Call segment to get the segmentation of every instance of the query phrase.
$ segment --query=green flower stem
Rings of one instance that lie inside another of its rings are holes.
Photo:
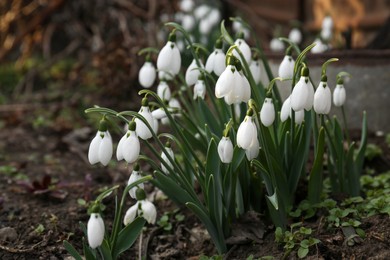
[[[144,48],[139,51],[138,54],[140,56],[145,54],[150,55],[150,53],[153,53],[158,54],[159,52],[160,51],[156,48],[152,47],[146,47],[148,48]]]
[[[347,140],[348,146],[350,146],[351,142],[350,138],[349,133],[348,125],[345,111],[344,106],[345,105],[341,106],[342,115],[344,124],[345,131],[345,135]]]
[[[143,177],[131,184],[126,187],[122,195],[121,201],[119,205],[119,209],[117,206],[116,208],[113,226],[113,233],[112,231],[110,242],[111,240],[111,249],[112,253],[116,253],[114,252],[116,244],[116,243],[120,228],[120,220],[122,213],[125,200],[127,193],[128,195],[129,190],[144,182],[152,180],[154,178],[150,175],[146,175],[148,176]]]
[[[320,71],[322,71],[322,75],[326,75],[326,73],[327,67],[329,63],[339,61],[339,59],[337,58],[333,58],[329,59],[325,62],[324,62],[322,66],[322,70]]]

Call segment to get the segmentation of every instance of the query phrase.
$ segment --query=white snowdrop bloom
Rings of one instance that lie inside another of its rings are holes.
[[[194,87],[194,93],[193,98],[195,101],[198,97],[204,100],[206,92],[206,87],[203,79],[198,79]]]
[[[170,107],[169,111],[174,114],[172,115],[174,116],[181,116],[181,115],[179,111],[181,109],[181,105],[178,99],[175,98],[171,98],[169,102],[168,103],[169,109]]]
[[[135,120],[136,126],[137,124],[136,132],[139,138],[146,140],[152,137],[152,133],[145,123],[141,120],[137,118]],[[153,117],[150,111],[147,101],[146,102],[146,103],[142,105],[138,113],[145,118],[149,125],[153,128],[154,126],[153,121]],[[152,130],[155,131],[155,129]]]
[[[292,117],[291,114],[292,114],[291,105],[291,96],[289,96],[284,102],[282,106],[280,115],[282,123],[283,122],[287,120],[287,119]],[[301,111],[296,111],[294,115],[295,117],[295,122],[296,124],[300,124],[303,122],[304,116],[304,110],[299,110]]]
[[[195,5],[194,1],[192,0],[182,0],[181,2],[180,0],[179,7],[180,9],[185,12],[191,12],[193,9]]]
[[[127,161],[125,162],[131,163],[135,162],[138,159],[140,151],[140,145],[138,137],[136,131],[136,123],[132,121],[129,125],[129,130],[127,134],[126,132],[126,138],[120,148],[121,148],[121,157]]]
[[[195,8],[194,12],[194,16],[195,16],[197,20],[201,20],[203,18],[207,15],[208,15],[211,10],[211,7],[205,4],[203,4]]]
[[[200,19],[199,26],[199,32],[204,35],[206,35],[210,34],[211,31],[213,27],[213,25],[208,22],[208,19],[202,19],[201,21]]]
[[[127,140],[128,135],[130,135],[130,131],[127,130],[125,134],[126,135],[123,135],[119,142],[117,146],[116,155],[117,160],[120,161],[124,159],[123,154],[123,143],[124,145],[126,138]]]
[[[334,25],[332,17],[328,15],[327,17],[326,15],[322,21],[322,29],[328,29],[332,30],[333,28],[333,23]]]
[[[233,155],[233,145],[229,137],[227,137],[223,136],[218,145],[218,152],[220,159],[222,163],[229,163],[232,161]]]
[[[324,41],[328,41],[331,40],[332,36],[332,30],[330,29],[322,29],[320,35],[321,35],[321,39],[326,40]]]
[[[159,71],[158,73],[158,77],[160,81],[169,81],[173,79],[173,75],[167,72],[163,71]]]
[[[260,119],[263,125],[267,127],[271,126],[273,123],[275,119],[275,110],[272,98],[265,98],[263,105],[260,112]]]
[[[139,171],[139,166],[140,165],[136,164],[129,178],[128,182],[128,186],[139,180],[142,177]],[[144,183],[141,183],[136,186],[130,189],[129,191],[129,195],[134,199],[136,199],[136,191],[138,188],[143,189],[144,189]]]
[[[329,113],[331,108],[332,98],[331,91],[327,84],[326,80],[321,79],[321,81],[319,85],[316,90],[314,97],[314,105],[313,103],[314,111],[318,114],[327,114]]]
[[[236,68],[232,65],[228,65],[224,71],[222,73],[218,79],[216,83],[215,91],[215,95],[217,98],[221,98],[228,94],[230,92],[231,92],[234,86],[235,82],[235,78],[238,73]]]
[[[243,38],[243,34],[242,33],[238,36],[239,38],[233,43],[238,46],[238,48],[241,52],[247,64],[250,64],[252,55],[251,52],[251,50],[249,46]],[[241,58],[239,54],[236,50],[233,50],[233,55],[241,61]]]
[[[289,79],[293,78],[294,68],[295,62],[291,55],[288,55],[286,54],[283,59],[279,67],[278,73],[279,77],[286,79],[291,78]]]
[[[175,76],[179,73],[181,65],[181,57],[180,52],[175,42],[176,40],[176,35],[172,33],[171,33],[169,37],[169,39],[165,46],[163,47],[159,53],[157,60],[157,67],[159,71],[164,71],[169,73]]]
[[[273,38],[270,42],[270,48],[271,50],[276,52],[279,51],[283,51],[284,49],[284,43],[280,40],[276,38]]]
[[[346,98],[346,91],[343,84],[339,84],[339,81],[335,88],[333,94],[333,102],[336,107],[340,107],[344,105]]]
[[[226,57],[223,51],[222,50],[222,42],[221,40],[217,40],[214,51],[210,54],[206,62],[205,69],[210,73],[214,72],[219,77],[226,68],[225,61],[225,57]]]
[[[200,70],[199,70],[195,59],[194,58],[190,65],[187,69],[185,76],[185,80],[188,86],[191,86],[195,84],[200,74]],[[200,63],[201,68],[205,68],[204,67],[201,61],[199,61]]]
[[[247,39],[249,38],[250,34],[250,30],[242,25],[243,24],[238,21],[234,20],[232,26],[233,31],[236,33],[241,33],[241,31],[244,35],[244,38]]]
[[[161,152],[161,157],[164,162],[168,165],[170,169],[173,169],[173,165],[170,160],[169,160],[167,155],[166,155],[163,150],[162,154]],[[170,158],[171,157],[174,161],[174,154],[172,149],[171,149],[170,145],[169,145],[165,147],[165,148]],[[163,163],[161,163],[161,168],[164,173],[168,174],[169,172],[169,170],[165,167]]]
[[[235,73],[234,82],[234,84],[232,90],[226,95],[224,97],[225,102],[229,105],[236,104],[243,102],[248,102],[250,98],[251,93],[250,86],[249,82],[243,74],[242,72],[237,72],[239,73]]]
[[[261,69],[260,65],[261,60],[259,59],[253,59],[250,64],[249,67],[252,75],[256,84],[258,84],[260,82],[261,78]]]
[[[316,40],[313,42],[317,44],[309,51],[312,53],[322,53],[328,50],[328,46],[324,43],[323,43],[321,39],[317,38],[318,39],[314,39]]]
[[[139,75],[138,77],[140,85],[144,87],[145,88],[150,88],[153,84],[156,78],[156,69],[151,61],[146,61],[139,71]]]
[[[192,31],[194,28],[196,23],[195,20],[194,16],[186,14],[187,15],[183,15],[181,22],[183,28],[187,31]]]
[[[304,110],[299,111],[294,112],[295,114],[295,123],[297,124],[301,124],[303,122],[305,113]],[[290,116],[291,118],[291,114],[290,112]]]
[[[245,152],[246,156],[249,161],[257,157],[259,153],[260,145],[259,147],[259,142],[257,136],[254,138],[248,149],[245,150]]]
[[[152,115],[154,119],[159,120],[163,119],[163,118],[167,117],[167,116],[163,108],[158,108],[160,109],[154,109],[156,110],[152,111]]]
[[[166,81],[160,81],[160,82],[157,88],[157,95],[163,100],[170,100],[171,96],[171,92],[169,87]]]
[[[107,124],[104,119],[103,121],[102,119],[99,126],[99,130],[96,135],[91,142],[89,147],[88,156],[89,161],[91,164],[95,164],[99,162],[101,163],[105,166],[108,164],[111,159],[113,151],[113,145],[111,136],[107,129]]]
[[[288,37],[290,41],[292,41],[294,43],[299,45],[301,43],[302,39],[302,35],[301,31],[297,28],[292,28],[290,32],[289,33]]]
[[[206,17],[207,22],[213,26],[214,26],[219,23],[221,19],[221,15],[220,11],[216,8],[211,8],[211,9],[207,16]]]
[[[255,138],[257,138],[257,129],[253,119],[252,115],[247,115],[244,120],[240,125],[237,132],[237,143],[238,147],[240,147],[244,149],[248,149],[252,143]]]
[[[136,202],[136,204],[129,208],[126,213],[124,219],[124,225],[127,225],[134,221],[135,218],[138,214],[138,216],[142,216],[149,224],[153,224],[156,222],[157,212],[157,211],[153,203],[145,199],[144,200],[140,200]]]
[[[298,82],[293,89],[292,93],[291,94],[291,106],[294,111],[299,111],[304,109],[309,110],[312,108],[313,104],[314,94],[314,90],[312,85],[309,79],[309,71],[306,67],[302,69],[302,71],[301,76]]]
[[[87,233],[88,243],[90,247],[94,249],[98,247],[102,244],[104,237],[105,232],[105,228],[104,223],[99,213],[92,213],[87,224]]]

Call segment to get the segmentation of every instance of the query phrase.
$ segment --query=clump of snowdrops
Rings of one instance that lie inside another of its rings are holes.
[[[314,204],[320,201],[324,176],[330,177],[333,192],[341,192],[354,196],[359,194],[359,181],[366,143],[366,119],[364,114],[362,139],[359,146],[350,140],[346,126],[344,107],[346,96],[343,80],[351,75],[343,71],[337,75],[337,87],[329,86],[326,71],[328,65],[338,60],[334,58],[324,62],[320,83],[314,84],[310,76],[309,61],[304,57],[316,44],[311,44],[301,51],[296,44],[285,38],[279,39],[289,46],[279,69],[279,77],[274,77],[259,43],[252,49],[240,33],[235,40],[221,22],[220,37],[216,42],[214,50],[209,51],[199,43],[192,42],[190,35],[177,23],[167,23],[166,27],[173,28],[166,43],[158,53],[156,67],[152,62],[151,56],[157,51],[151,47],[139,52],[147,58],[139,73],[139,82],[145,88],[138,93],[143,97],[140,111],[117,111],[107,108],[96,107],[87,109],[86,113],[99,113],[103,116],[98,131],[89,148],[89,159],[91,164],[100,163],[106,166],[113,156],[113,143],[109,130],[111,119],[120,119],[127,127],[116,148],[116,160],[124,160],[130,165],[150,165],[154,171],[145,176],[140,173],[139,166],[135,166],[121,201],[117,206],[113,228],[110,237],[105,229],[99,205],[101,200],[119,187],[114,187],[97,198],[91,209],[91,217],[86,230],[89,246],[84,245],[84,255],[93,254],[97,250],[103,255],[110,255],[114,258],[133,243],[145,222],[154,223],[157,214],[153,204],[145,199],[142,182],[148,181],[160,189],[172,200],[180,205],[186,205],[202,222],[208,231],[219,253],[227,252],[226,238],[231,234],[232,223],[248,211],[255,210],[268,216],[277,227],[286,228],[289,213],[299,202],[295,202],[295,193],[300,182],[308,186],[307,200]],[[186,70],[182,69],[181,53],[176,44],[176,34],[181,34],[193,59]],[[279,81],[291,81],[291,94],[286,100],[282,100],[275,85]],[[123,226],[121,221],[123,204],[128,191],[138,201],[124,216]],[[333,98],[334,106],[341,108],[344,116],[342,125],[336,117],[329,116]],[[266,73],[271,80],[265,86],[260,80],[260,73]],[[314,162],[307,166],[312,144],[314,148]],[[232,18],[247,30],[252,29],[239,18]],[[148,89],[158,84],[156,91]],[[125,235],[130,237],[124,246]],[[151,153],[158,161],[146,155]],[[161,123],[166,125],[161,133]],[[265,69],[261,70],[261,62]]]

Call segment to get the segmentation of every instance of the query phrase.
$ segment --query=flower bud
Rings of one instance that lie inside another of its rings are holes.
[[[233,155],[233,145],[229,137],[227,137],[223,136],[218,145],[218,152],[220,159],[222,163],[229,163],[232,161]]]
[[[99,213],[92,213],[88,222],[87,227],[87,235],[89,246],[94,249],[98,247],[102,244],[104,237],[105,230],[104,223]]]

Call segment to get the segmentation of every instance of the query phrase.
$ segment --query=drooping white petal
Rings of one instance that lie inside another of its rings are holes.
[[[225,102],[229,105],[241,103],[244,97],[243,95],[248,96],[248,92],[246,82],[245,83],[246,78],[239,72],[235,71],[231,80],[228,84],[232,85],[230,87],[231,91],[227,93],[224,97]],[[250,95],[250,88],[249,90],[249,97]]]
[[[244,39],[237,39],[234,44],[237,45],[239,49],[243,55],[245,60],[248,64],[250,64],[252,55],[251,54],[251,50],[249,46]],[[241,62],[241,58],[240,56],[236,50],[234,50],[233,53],[233,55],[239,59]]]
[[[334,90],[333,95],[333,102],[336,107],[339,107],[344,105],[346,98],[346,91],[343,85],[341,84],[337,84]]]
[[[254,79],[256,84],[258,84],[260,82],[261,78],[261,73],[260,60],[252,60],[250,64],[250,70]]]
[[[228,65],[224,71],[218,79],[216,83],[215,91],[215,95],[217,98],[221,98],[228,94],[228,93],[232,91],[233,86],[234,82],[234,73],[236,73],[236,69],[233,65]]]
[[[309,51],[312,53],[320,53],[325,52],[328,48],[328,46],[324,43],[323,43],[321,39],[317,38],[318,39],[314,39],[316,40],[313,42],[317,44]]]
[[[152,133],[151,132],[145,123],[141,120],[137,118],[135,120],[136,126],[137,124],[136,131],[138,137],[144,140],[146,140],[152,137]],[[140,115],[144,117],[150,126],[153,127],[154,125],[153,121],[153,117],[150,111],[148,106],[142,106],[139,112]]]
[[[168,157],[163,151],[161,154],[161,159],[168,164],[169,168],[172,169],[173,169],[173,165],[168,158]],[[169,155],[172,159],[174,159],[174,155],[173,150],[169,147],[165,147],[166,150]],[[168,173],[170,171],[163,165],[165,164],[161,163],[161,168],[164,173]]]
[[[305,111],[303,110],[294,112],[295,113],[294,117],[295,115],[295,122],[296,124],[300,124],[302,123],[304,119]]]
[[[149,224],[153,224],[156,222],[156,218],[157,214],[156,208],[153,203],[147,200],[143,200],[138,202],[141,204],[141,209],[143,213],[143,217]]]
[[[214,69],[214,65],[215,59],[217,52],[217,50],[214,50],[209,56],[207,59],[205,66],[205,70],[210,73],[212,73]]]
[[[99,150],[98,154],[99,160],[105,167],[108,164],[112,157],[113,151],[113,143],[110,135],[107,130],[105,133],[104,131],[104,136],[99,146]]]
[[[229,137],[222,137],[218,145],[218,152],[220,159],[222,163],[229,163],[232,161],[233,155],[233,145]]]
[[[199,96],[202,99],[206,98],[205,97],[206,92],[206,88],[205,84],[203,80],[198,80],[195,85],[194,88],[194,94],[193,99],[196,100]]]
[[[163,108],[158,108],[160,109],[157,109],[153,111],[152,112],[153,119],[154,118],[158,120],[162,119],[163,118],[167,117],[165,112]]]
[[[289,37],[288,35],[289,40],[296,44],[300,44],[302,40],[302,35],[301,31],[297,28],[293,28],[289,33]]]
[[[104,223],[99,213],[92,213],[87,224],[87,233],[88,243],[90,247],[94,249],[98,247],[102,244],[104,237],[105,230],[104,225]]]
[[[128,186],[137,181],[142,177],[139,173],[138,171],[133,171],[128,181]],[[129,195],[134,199],[136,199],[136,191],[138,188],[143,189],[144,189],[144,183],[141,183],[136,186],[130,189],[129,191]]]
[[[289,78],[292,79],[293,77],[294,68],[295,62],[292,56],[286,55],[285,55],[279,67],[278,73],[279,77],[285,78],[285,79]]]
[[[314,98],[314,111],[318,114],[327,114],[330,112],[331,104],[331,92],[326,82],[320,82],[320,83],[315,93]]]
[[[240,147],[244,149],[248,149],[254,138],[257,138],[257,130],[256,126],[253,121],[252,117],[248,116],[246,116],[244,120],[240,125],[237,132],[237,143],[238,147]]]
[[[265,98],[263,105],[260,112],[260,119],[263,125],[267,127],[271,126],[273,123],[275,119],[275,112],[274,105],[272,99],[273,98]]]
[[[153,84],[156,78],[156,70],[154,66],[151,62],[145,62],[143,66],[141,68],[139,72],[139,81],[142,87],[143,86],[145,88],[150,88]]]
[[[123,153],[122,148],[123,150],[123,145],[125,141],[127,138],[127,133],[130,133],[128,132],[124,135],[123,135],[118,144],[116,152],[116,156],[118,161],[125,159],[123,157]]]
[[[280,115],[281,119],[282,122],[286,121],[289,117],[291,110],[291,102],[290,95],[284,102],[282,106]]]
[[[239,73],[241,77],[241,99],[237,102],[243,102],[247,103],[249,100],[251,96],[251,91],[250,84],[248,80],[244,74],[243,73]]]
[[[102,132],[98,131],[96,135],[92,140],[89,147],[88,155],[88,159],[91,165],[95,164],[99,162],[99,147],[101,142],[103,138],[101,136]]]
[[[157,60],[157,69],[160,71],[164,71],[171,72],[172,70],[171,65],[173,53],[173,50],[176,46],[174,42],[168,41],[164,47],[160,50]]]
[[[226,56],[224,52],[220,49],[217,49],[216,52],[217,52],[214,59],[214,66],[213,70],[216,75],[219,77],[226,68],[225,61]]]
[[[140,151],[140,145],[138,137],[135,131],[130,131],[130,135],[129,136],[125,141],[122,148],[122,152],[123,156],[126,161],[126,162],[131,163],[135,162],[138,158]]]
[[[157,95],[163,100],[169,100],[171,97],[171,93],[170,89],[168,85],[165,81],[160,81],[160,82],[157,88]]]
[[[314,100],[314,88],[310,81],[311,80],[307,80],[306,87],[307,88],[308,96],[306,100],[305,106],[305,110],[310,111],[312,109]]]
[[[200,74],[200,71],[197,69],[198,67],[195,59],[194,58],[187,70],[185,75],[185,79],[188,86],[191,86],[195,84]],[[203,65],[201,62],[200,64],[203,69]]]
[[[259,147],[259,142],[257,136],[254,138],[248,149],[245,150],[246,156],[248,160],[251,160],[257,157],[259,153],[260,145]]]
[[[137,214],[138,208],[138,203],[139,203],[137,200],[136,204],[129,208],[126,212],[123,222],[125,226],[129,224],[134,221],[135,218]]]
[[[270,49],[273,51],[283,51],[284,49],[284,43],[280,40],[276,38],[273,38],[270,43]]]
[[[307,101],[309,97],[309,94],[307,85],[309,81],[308,78],[301,76],[300,80],[298,82],[293,89],[291,96],[291,106],[294,111],[299,111],[304,109]]]

